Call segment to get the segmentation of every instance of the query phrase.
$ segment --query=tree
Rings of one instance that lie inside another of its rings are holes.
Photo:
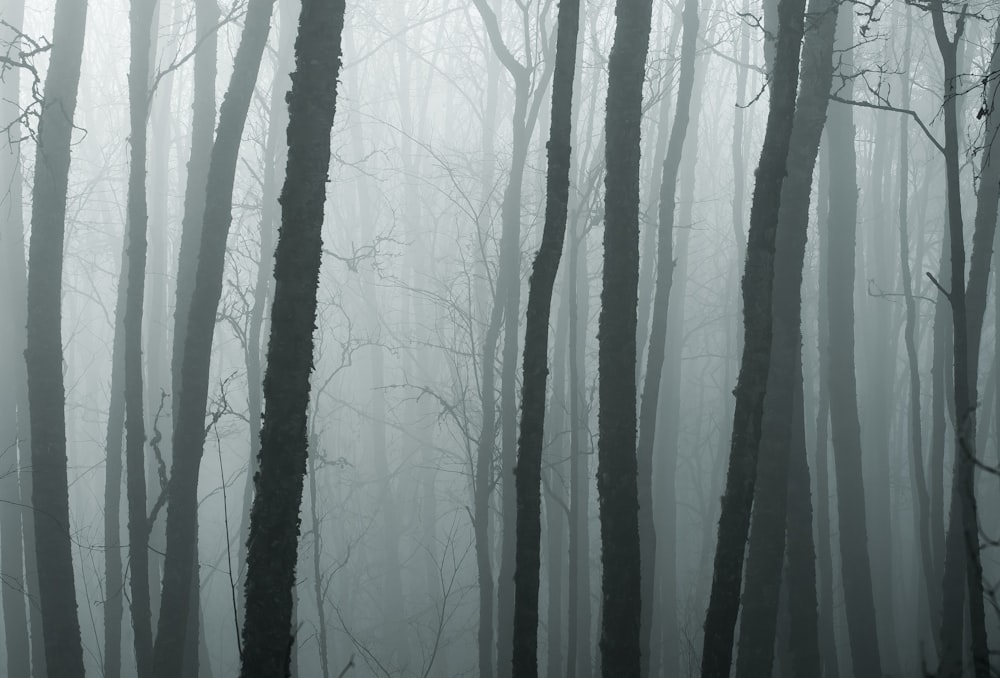
[[[221,292],[226,242],[232,219],[232,200],[236,166],[242,134],[268,34],[273,0],[253,0],[249,4],[228,90],[220,110],[219,124],[206,182],[206,201],[197,266],[185,334],[179,390],[176,397],[171,478],[168,490],[166,537],[167,549],[164,565],[161,612],[158,622],[154,655],[154,677],[173,678],[180,676],[187,632],[198,625],[198,607],[192,605],[192,588],[197,582],[197,487],[206,431],[204,424],[215,317]]]
[[[148,555],[149,521],[146,514],[145,437],[143,398],[142,327],[146,263],[148,214],[146,193],[147,123],[149,110],[150,42],[154,2],[147,0],[133,0],[130,4],[130,63],[129,76],[130,140],[131,148],[128,189],[126,262],[122,265],[127,271],[127,284],[123,323],[124,337],[124,378],[128,520],[131,606],[137,673],[140,678],[151,676],[153,642],[151,621]]]
[[[641,398],[637,455],[639,491],[639,519],[641,563],[642,598],[647,604],[642,607],[641,658],[642,675],[649,676],[651,662],[654,601],[656,597],[656,563],[657,537],[654,527],[653,496],[653,474],[659,399],[666,350],[668,310],[674,268],[673,243],[678,178],[689,121],[695,77],[695,62],[699,22],[697,0],[685,0],[682,18],[683,29],[676,110],[663,164],[659,190],[656,276],[645,379]],[[677,587],[672,577],[661,586]],[[676,544],[669,543],[665,545],[672,554]]]
[[[772,290],[774,275],[775,243],[782,189],[792,132],[799,72],[799,56],[803,34],[805,0],[781,0],[778,7],[778,29],[768,116],[751,208],[745,269],[742,285],[744,324],[744,346],[736,389],[736,403],[725,493],[723,497],[702,655],[702,674],[704,678],[729,677],[734,631],[739,605],[744,557],[755,488],[764,404],[772,345]]]
[[[770,675],[772,668],[784,558],[788,554],[789,582],[800,582],[804,590],[788,594],[789,607],[804,610],[797,624],[792,625],[793,633],[802,632],[802,642],[792,644],[794,674],[815,676],[820,674],[814,561],[811,519],[804,522],[802,531],[793,529],[804,512],[812,513],[808,500],[795,511],[790,511],[791,492],[809,494],[809,471],[792,478],[793,456],[801,466],[805,461],[801,363],[802,282],[812,181],[828,104],[833,72],[832,56],[838,4],[830,0],[814,0],[810,3],[803,47],[800,85],[793,119],[786,175],[782,183],[775,246],[773,298],[773,337],[762,424],[761,443],[747,560],[737,667],[737,676]],[[804,549],[792,539],[801,535],[807,543]]]
[[[83,655],[77,610],[70,531],[61,313],[61,296],[67,193],[74,115],[76,106],[87,11],[87,0],[57,0],[50,58],[38,126],[28,271],[27,340],[26,359],[31,430],[33,508],[38,517],[35,527],[40,602],[48,677],[53,678],[76,678],[84,674]]]
[[[855,364],[854,310],[855,257],[858,199],[854,122],[852,107],[834,102],[830,107],[827,128],[830,155],[828,267],[826,284],[828,300],[830,413],[836,480],[843,584],[852,662],[855,675],[881,675],[881,663],[873,598],[862,465],[862,453]],[[853,63],[849,50],[841,61],[836,77],[844,79],[834,89],[840,97],[850,94]],[[848,45],[853,22],[853,13],[845,12],[838,17],[837,46]]]
[[[614,8],[617,19],[613,46],[609,58],[605,130],[606,148],[604,266],[599,323],[599,428],[597,481],[602,545],[602,624],[600,644],[603,676],[632,677],[640,676],[640,562],[636,444],[636,346],[638,279],[639,169],[642,92],[651,23],[651,1],[631,2],[619,0]]]
[[[345,7],[343,0],[304,0],[295,47],[296,67],[288,100],[289,112],[287,174],[281,196],[282,222],[275,253],[275,289],[264,386],[265,414],[261,435],[260,468],[255,478],[256,492],[252,509],[248,546],[245,620],[240,675],[244,678],[290,675],[293,596],[299,527],[299,514],[308,454],[307,415],[313,358],[313,335],[316,319],[316,297],[322,253],[322,226],[330,157],[330,138],[335,111]]]
[[[538,607],[541,537],[541,473],[548,365],[548,336],[552,294],[565,237],[569,194],[572,129],[572,110],[577,38],[579,25],[579,0],[562,0],[558,12],[550,136],[548,144],[548,167],[545,224],[529,285],[523,363],[522,411],[515,477],[517,496],[515,586],[513,625],[513,674],[517,676],[537,676]]]

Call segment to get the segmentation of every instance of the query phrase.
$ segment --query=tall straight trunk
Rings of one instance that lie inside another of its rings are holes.
[[[579,209],[572,223],[578,226],[570,233],[568,248],[568,266],[569,340],[568,344],[569,378],[568,386],[570,439],[570,482],[567,651],[566,678],[589,678],[591,674],[590,649],[591,625],[589,507],[590,476],[589,469],[589,441],[585,400],[586,339],[589,313],[589,281],[586,272],[586,229]]]
[[[616,5],[617,25],[608,64],[609,79],[605,121],[606,149],[604,265],[599,324],[599,426],[597,483],[599,498],[602,552],[602,622],[600,644],[602,674],[607,678],[640,676],[640,611],[641,607],[636,444],[636,331],[637,327],[640,131],[643,85],[651,22],[651,1],[627,2],[620,0]]]
[[[188,321],[198,261],[206,203],[206,188],[213,145],[216,108],[217,42],[218,4],[213,0],[195,0],[196,39],[199,44],[194,56],[193,105],[191,124],[191,150],[188,164],[176,276],[174,324],[171,365],[173,410],[176,418],[181,395],[181,380]]]
[[[751,209],[745,272],[742,284],[744,311],[744,346],[735,394],[736,402],[726,487],[722,501],[710,599],[706,618],[702,662],[702,677],[729,677],[734,633],[739,606],[745,549],[753,500],[772,341],[772,290],[774,274],[775,243],[781,196],[793,126],[805,8],[805,0],[781,0],[778,9],[779,20],[769,112]]]
[[[697,0],[686,0],[682,17],[683,30],[676,109],[664,160],[659,190],[656,277],[646,371],[641,400],[637,455],[642,598],[647,604],[642,607],[640,644],[642,676],[650,676],[651,665],[654,601],[656,597],[656,561],[657,539],[654,527],[653,486],[654,448],[660,389],[666,346],[668,309],[674,265],[673,252],[673,237],[678,177],[689,120],[695,76],[696,43],[699,24]],[[662,581],[661,586],[676,586],[676,581]],[[668,548],[672,558],[674,545],[669,543]],[[675,451],[669,449],[666,454],[675,456]]]
[[[0,528],[0,568],[5,578],[1,591],[7,676],[31,676],[31,660],[25,592],[26,588],[24,551],[32,546],[24,541],[23,519],[26,513],[21,502],[21,483],[27,481],[27,470],[20,467],[20,451],[27,442],[18,438],[18,401],[24,388],[23,348],[24,267],[23,215],[21,169],[18,150],[12,144],[0,149],[0,186],[5,187],[0,202],[0,286],[4,291],[4,299],[0,303],[0,313],[5,320],[0,330],[0,377],[4,386],[0,399]],[[10,138],[20,139],[21,129],[18,123],[20,68],[11,68],[0,81],[0,118],[11,121]],[[15,31],[21,30],[24,8],[22,0],[7,3],[4,19]]]
[[[299,514],[308,454],[307,416],[314,345],[313,336],[316,320],[316,300],[322,253],[322,227],[330,158],[331,130],[335,114],[345,8],[344,1],[304,0],[295,47],[296,67],[289,96],[288,159],[282,197],[282,225],[275,253],[275,290],[264,389],[266,409],[261,437],[260,470],[256,477],[256,492],[251,516],[246,587],[246,609],[240,677],[261,678],[290,674],[293,643],[293,598],[299,529]]]
[[[840,543],[844,592],[853,670],[857,676],[881,676],[881,664],[874,604],[868,543],[864,486],[862,474],[862,454],[855,366],[854,307],[855,255],[858,198],[853,111],[849,105],[833,103],[830,108],[828,127],[830,150],[828,278],[825,282],[828,296],[830,369],[829,378],[831,420],[837,488]],[[853,13],[844,11],[838,19],[838,44],[849,45],[853,26]],[[849,73],[853,65],[848,54],[840,65],[841,73]],[[850,80],[846,80],[840,94],[849,98],[851,87]]]
[[[130,67],[128,76],[130,116],[130,161],[127,208],[127,284],[123,323],[124,339],[124,375],[126,458],[130,576],[130,600],[137,674],[140,678],[151,676],[153,643],[148,574],[148,529],[144,456],[145,436],[143,396],[142,328],[147,242],[146,162],[147,158],[147,138],[146,131],[149,107],[150,35],[154,5],[150,0],[132,0],[130,6]]]
[[[232,220],[232,200],[235,171],[242,134],[268,34],[273,0],[251,0],[248,6],[242,37],[236,53],[229,89],[222,104],[216,140],[212,148],[210,166],[206,182],[206,202],[197,267],[186,328],[183,338],[182,365],[174,426],[171,482],[169,486],[166,533],[167,548],[164,566],[162,604],[154,650],[154,677],[174,678],[180,675],[188,627],[199,628],[199,607],[191,602],[197,583],[197,485],[206,432],[204,426],[216,310],[221,293],[226,241]]]
[[[910,467],[913,484],[913,496],[917,517],[917,545],[920,556],[921,571],[931,620],[939,619],[939,598],[936,584],[938,580],[933,560],[931,539],[930,504],[924,467],[921,407],[921,384],[917,343],[917,312],[909,256],[909,116],[903,114],[900,121],[900,132],[898,220],[901,279],[905,304],[904,342],[907,356],[909,375],[909,425]],[[904,46],[904,63],[910,63],[912,35],[912,19],[908,13]],[[904,70],[902,108],[910,108],[911,87]],[[922,625],[919,621],[916,630],[919,637]]]
[[[558,14],[546,191],[546,209],[542,240],[534,262],[529,288],[523,362],[522,413],[515,471],[516,494],[516,560],[514,577],[515,591],[513,616],[512,665],[513,674],[519,676],[537,676],[538,602],[541,541],[541,470],[548,368],[548,333],[553,289],[565,238],[569,194],[572,129],[572,110],[576,49],[579,21],[579,0],[563,0],[559,5]],[[516,331],[516,317],[508,314],[506,323]]]
[[[788,508],[786,518],[787,539],[786,576],[790,628],[788,634],[790,661],[785,670],[785,675],[822,675],[822,659],[819,629],[816,560],[816,552],[813,533],[813,517],[810,476],[807,455],[801,351],[795,378],[795,389],[792,412],[793,422],[788,479]]]
[[[74,114],[76,106],[87,11],[87,0],[57,0],[50,56],[38,126],[27,281],[27,347],[25,351],[31,431],[32,504],[38,519],[35,526],[39,602],[41,611],[47,673],[50,678],[76,678],[84,674],[83,655],[77,609],[70,530],[61,312],[61,295],[68,178]]]
[[[282,167],[286,158],[286,146],[281,141],[282,131],[287,125],[287,109],[284,98],[289,86],[286,64],[290,63],[294,45],[295,5],[289,2],[279,3],[279,41],[271,90],[267,137],[264,150],[267,159],[262,170],[260,233],[260,255],[255,279],[244,355],[247,372],[248,395],[249,445],[250,452],[246,481],[244,485],[237,567],[240,584],[245,574],[247,549],[245,539],[249,532],[249,520],[253,497],[254,477],[257,473],[263,408],[262,395],[262,351],[261,338],[265,325],[265,310],[269,299],[273,267],[274,244],[278,207],[278,184],[283,181]],[[237,611],[241,615],[243,606],[243,586],[238,586]]]
[[[801,401],[802,283],[812,182],[827,110],[833,74],[833,45],[839,4],[830,0],[811,0],[807,20],[808,25],[802,50],[801,85],[796,104],[787,163],[787,174],[782,184],[775,248],[773,306],[773,337],[763,417],[751,533],[748,552],[736,676],[766,676],[772,672],[783,564],[786,550],[786,524],[812,508],[807,500],[794,517],[788,510],[792,456],[805,458],[804,425]],[[815,587],[806,585],[798,596],[788,596],[788,601],[799,623],[792,627],[803,642],[791,646],[796,675],[819,675],[820,665]],[[813,559],[811,521],[803,533],[789,531],[788,537],[803,535],[795,545],[788,543],[788,555],[796,554],[796,575],[800,575],[799,563]],[[808,493],[808,471],[796,477],[793,490]]]
[[[17,348],[23,348],[20,325],[13,318],[19,315],[15,309],[21,302],[14,296],[24,292],[23,280],[16,280],[24,264],[18,267],[14,260],[23,257],[23,228],[19,162],[13,149],[2,149],[0,153],[0,185],[9,187],[8,199],[0,199],[0,281],[5,297],[0,303],[0,313],[5,319],[0,331],[0,378],[4,386],[0,394],[0,571],[4,576],[0,587],[6,655],[5,668],[8,676],[31,676],[30,645],[25,595],[24,549],[20,484],[23,473],[19,459],[18,418],[17,402],[23,370],[20,366],[23,359]],[[2,102],[17,101],[17,77],[9,77],[14,81],[13,88],[4,80]],[[20,26],[20,16],[11,18],[15,26]],[[3,105],[0,109],[7,115],[7,107]]]
[[[975,495],[976,421],[974,406],[978,401],[977,383],[982,324],[985,313],[989,272],[996,220],[996,186],[989,186],[986,199],[992,206],[980,201],[979,208],[985,210],[982,220],[977,216],[967,291],[965,284],[965,246],[961,196],[957,98],[958,94],[958,48],[965,26],[965,9],[958,17],[954,37],[949,37],[945,26],[943,2],[936,0],[930,6],[936,40],[944,67],[944,146],[948,207],[948,238],[951,250],[951,288],[947,296],[952,315],[954,363],[954,396],[956,437],[949,517],[945,548],[941,625],[941,663],[938,674],[945,676],[962,675],[962,637],[966,589],[968,593],[967,605],[974,673],[979,678],[991,675],[985,617],[978,512]],[[998,175],[995,171],[985,180],[994,184]],[[996,93],[995,83],[991,88]]]

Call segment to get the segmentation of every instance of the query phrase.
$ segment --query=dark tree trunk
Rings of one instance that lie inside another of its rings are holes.
[[[689,120],[695,76],[696,43],[699,24],[697,0],[685,0],[682,18],[683,30],[676,110],[663,164],[659,190],[656,277],[646,371],[641,400],[637,456],[642,600],[647,602],[642,608],[640,647],[642,676],[650,675],[651,665],[654,602],[656,598],[656,559],[657,541],[654,527],[653,490],[654,449],[660,390],[666,347],[668,310],[674,265],[673,252],[673,238],[678,177]],[[676,587],[676,581],[661,581],[661,586]],[[672,558],[675,543],[666,544]],[[669,449],[666,454],[673,456],[676,452]]]
[[[855,365],[854,307],[855,256],[858,196],[854,139],[853,111],[849,105],[833,103],[829,109],[828,138],[830,144],[829,261],[827,287],[828,296],[830,369],[829,380],[831,420],[837,486],[839,526],[843,582],[853,669],[857,676],[881,676],[881,667],[868,545]],[[844,12],[838,22],[838,44],[849,45],[853,13]],[[848,53],[841,65],[841,74],[850,74],[853,66]],[[841,97],[850,97],[850,81],[842,88],[835,86]]]
[[[197,267],[182,351],[182,365],[174,426],[171,480],[169,487],[166,533],[167,549],[164,565],[162,603],[154,650],[154,677],[159,678],[177,678],[181,672],[189,626],[197,631],[200,613],[197,605],[192,605],[192,594],[198,583],[197,564],[197,487],[206,431],[204,427],[215,317],[221,292],[226,241],[232,220],[232,200],[235,171],[242,133],[268,34],[273,0],[251,0],[248,6],[242,37],[236,53],[229,89],[221,107],[217,137],[212,149],[210,166],[206,182],[206,202]]]
[[[87,8],[87,0],[57,0],[49,64],[38,126],[27,286],[27,339],[26,360],[31,430],[33,508],[36,515],[36,545],[40,605],[45,643],[46,667],[49,678],[77,678],[85,672],[75,591],[70,530],[61,318],[61,290],[68,179],[74,115],[77,99]]]
[[[791,138],[799,71],[799,57],[803,33],[805,0],[782,0],[778,8],[779,22],[769,111],[751,210],[743,288],[744,322],[744,346],[737,385],[732,439],[725,493],[723,497],[702,657],[702,676],[728,678],[732,659],[733,637],[739,606],[744,558],[757,473],[757,463],[772,341],[772,287],[774,275],[775,243],[782,189]]]
[[[559,3],[548,159],[545,223],[529,286],[523,365],[522,412],[515,478],[517,492],[515,588],[513,623],[513,674],[517,676],[537,676],[538,602],[541,538],[541,500],[540,493],[548,359],[548,334],[552,294],[565,237],[568,204],[572,131],[572,97],[579,18],[579,0],[563,0]],[[508,316],[508,326],[514,320]]]
[[[288,148],[281,138],[287,123],[287,107],[284,102],[289,86],[286,64],[291,62],[294,43],[295,5],[287,2],[279,5],[279,41],[271,90],[267,137],[264,152],[267,159],[262,170],[260,234],[260,256],[254,286],[245,350],[248,390],[249,448],[248,470],[244,487],[238,556],[238,592],[237,611],[241,616],[244,605],[242,584],[246,569],[246,537],[249,533],[250,512],[253,499],[254,477],[257,471],[263,408],[262,391],[263,374],[261,337],[265,329],[265,314],[270,297],[278,204],[279,185],[283,180],[283,170]]]
[[[811,515],[809,500],[793,514],[787,511],[791,483],[798,497],[809,497],[809,473],[805,472],[792,481],[790,470],[793,456],[805,459],[803,415],[801,401],[801,359],[802,283],[812,182],[826,115],[833,72],[832,56],[838,4],[830,0],[811,0],[807,20],[808,25],[802,50],[801,85],[796,104],[787,163],[787,174],[782,184],[775,248],[773,299],[773,336],[763,418],[751,534],[748,550],[736,676],[765,676],[771,674],[784,558],[786,549],[786,524],[800,518],[804,509]],[[795,546],[797,582],[804,584],[799,596],[787,596],[799,624],[791,627],[803,641],[792,646],[796,675],[819,675],[820,671],[815,584],[805,585],[799,563],[813,562],[811,520]],[[790,561],[794,545],[788,544]]]
[[[126,264],[127,284],[123,323],[124,339],[124,374],[126,458],[130,576],[130,600],[137,674],[140,678],[151,676],[153,643],[148,574],[148,545],[149,530],[146,512],[145,439],[143,398],[142,323],[147,244],[147,222],[146,175],[147,141],[146,129],[149,105],[150,35],[154,5],[150,0],[132,0],[130,6],[130,68],[128,77],[130,116],[130,163],[128,188]]]
[[[608,64],[609,79],[606,112],[606,187],[603,284],[599,325],[599,442],[597,483],[599,496],[602,552],[602,624],[600,646],[603,676],[625,678],[640,676],[640,610],[641,606],[636,445],[636,333],[637,325],[640,133],[643,85],[651,22],[651,1],[629,2],[621,0],[616,4],[617,25]]]
[[[958,17],[954,37],[948,37],[944,16],[945,10],[941,0],[935,0],[930,6],[936,40],[944,66],[944,151],[946,170],[948,214],[948,239],[951,251],[950,289],[947,298],[951,309],[953,333],[955,427],[956,437],[949,517],[945,548],[941,625],[941,662],[938,674],[946,677],[963,675],[963,653],[962,638],[966,590],[974,674],[979,678],[990,676],[989,651],[986,632],[978,512],[975,495],[976,423],[974,406],[978,401],[977,385],[980,337],[986,305],[988,279],[996,219],[996,186],[988,188],[986,201],[992,200],[992,207],[980,202],[979,207],[985,211],[982,221],[977,214],[968,287],[966,291],[965,274],[966,252],[961,202],[958,118],[958,65],[957,48],[965,27],[965,8]]]
[[[313,337],[322,248],[321,234],[330,158],[331,131],[336,105],[336,87],[341,61],[341,37],[344,21],[344,1],[304,0],[296,43],[296,67],[289,96],[288,157],[285,182],[281,197],[282,225],[275,253],[275,290],[264,389],[266,406],[249,541],[245,623],[241,674],[243,678],[290,675],[294,579],[299,529],[299,515],[307,458],[306,424],[313,356]]]

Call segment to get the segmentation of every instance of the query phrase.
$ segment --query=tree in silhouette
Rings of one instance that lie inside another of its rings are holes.
[[[538,598],[541,542],[541,470],[548,367],[548,336],[552,294],[565,236],[569,194],[571,150],[573,87],[579,19],[579,0],[563,0],[559,3],[550,136],[548,144],[548,168],[545,222],[540,246],[534,262],[529,288],[523,362],[522,413],[515,474],[517,495],[515,585],[513,625],[513,674],[519,677],[538,676]]]
[[[605,127],[606,150],[604,264],[599,325],[599,428],[597,481],[602,547],[602,624],[600,642],[603,676],[622,678],[640,676],[640,562],[636,444],[636,333],[637,327],[640,135],[643,84],[651,23],[651,0],[616,2],[617,25],[608,64],[609,77]]]
[[[742,283],[744,323],[744,346],[735,394],[736,400],[728,471],[719,524],[712,585],[706,619],[702,659],[702,678],[729,678],[734,632],[739,607],[745,551],[756,480],[763,410],[768,377],[772,340],[772,295],[776,235],[782,188],[791,138],[799,73],[799,57],[804,27],[805,0],[781,0],[778,7],[778,29],[769,110],[751,209],[744,277]]]
[[[343,0],[304,0],[295,47],[296,66],[289,95],[288,156],[285,181],[280,200],[282,209],[281,228],[275,251],[275,289],[264,386],[265,412],[248,543],[245,622],[240,676],[244,678],[266,678],[290,674],[291,661],[293,596],[299,529],[299,515],[308,453],[307,414],[313,358],[313,335],[316,319],[316,299],[322,252],[322,227],[330,158],[330,138],[335,111],[345,7]]]
[[[49,678],[77,678],[84,673],[83,655],[77,609],[70,535],[61,313],[61,300],[67,190],[74,115],[76,107],[87,11],[87,0],[57,0],[50,58],[38,127],[29,251],[26,360],[31,430],[33,506],[36,517],[36,545],[39,591],[47,670]]]

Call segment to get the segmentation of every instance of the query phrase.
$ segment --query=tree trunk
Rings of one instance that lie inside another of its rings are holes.
[[[849,105],[833,103],[830,108],[828,130],[830,149],[829,278],[826,282],[828,296],[830,369],[829,382],[831,419],[837,488],[840,542],[844,591],[853,669],[857,676],[881,676],[880,660],[868,545],[855,365],[854,310],[855,255],[858,197],[854,140],[853,111]],[[839,16],[838,45],[850,44],[853,14],[846,11]],[[852,73],[849,52],[841,65],[841,74]],[[846,79],[844,86],[838,90],[842,97],[850,97],[851,81]]]
[[[128,76],[130,116],[130,163],[128,187],[127,228],[127,284],[123,322],[124,342],[124,377],[128,522],[130,573],[130,606],[134,636],[135,659],[139,678],[151,676],[153,643],[148,574],[148,521],[146,513],[145,438],[143,396],[142,321],[147,244],[146,162],[147,156],[147,140],[146,131],[149,108],[150,35],[154,4],[148,0],[132,0],[130,6],[130,67]]]
[[[61,295],[67,192],[74,113],[76,108],[87,8],[87,0],[57,0],[49,65],[38,127],[27,287],[27,341],[26,360],[31,430],[33,509],[40,518],[35,525],[40,606],[45,644],[46,666],[49,678],[76,678],[84,674],[83,655],[77,611],[70,530],[61,318]]]
[[[293,597],[299,528],[299,515],[307,458],[307,415],[313,355],[313,335],[316,319],[316,300],[322,252],[322,225],[330,159],[331,130],[336,106],[336,88],[341,62],[341,41],[345,9],[344,1],[304,0],[296,43],[296,67],[289,96],[288,157],[285,182],[281,197],[282,225],[275,253],[275,290],[264,389],[266,409],[261,437],[260,470],[257,475],[249,541],[245,623],[240,676],[244,678],[290,675],[291,666]]]
[[[623,678],[640,676],[640,610],[641,606],[636,443],[636,350],[638,267],[640,129],[643,84],[651,21],[651,1],[631,2],[619,1],[616,6],[617,25],[608,64],[609,78],[606,115],[606,187],[603,284],[599,325],[599,448],[597,481],[599,497],[602,552],[602,625],[600,645],[603,676]]]
[[[917,313],[909,257],[909,183],[909,116],[903,115],[901,119],[900,135],[898,220],[901,276],[905,305],[904,342],[907,356],[909,373],[909,427],[910,467],[913,484],[913,500],[916,512],[917,544],[920,556],[921,571],[931,620],[938,620],[940,612],[939,598],[936,586],[938,580],[932,554],[930,514],[930,503],[924,469],[920,371],[916,337],[917,331]],[[903,63],[910,63],[912,32],[912,21],[908,13],[907,18]],[[911,90],[909,80],[905,79],[903,83],[902,108],[910,108]],[[917,637],[920,637],[923,625],[919,622],[915,629]]]
[[[25,387],[23,355],[24,343],[24,235],[21,169],[18,151],[12,144],[0,150],[0,186],[5,187],[0,204],[0,286],[5,292],[0,303],[0,314],[5,320],[0,330],[0,378],[5,386],[0,394],[0,568],[5,582],[0,586],[2,601],[7,676],[31,676],[31,656],[25,595],[26,587],[24,560],[25,550],[34,546],[25,542],[22,521],[26,513],[21,502],[21,484],[27,482],[27,469],[20,468],[20,450],[28,443],[18,437],[18,402]],[[19,106],[20,69],[11,67],[0,81],[0,118],[12,122],[8,133],[13,140],[21,138],[21,128],[17,121]],[[22,0],[7,3],[4,19],[13,30],[21,30],[24,8]]]
[[[743,291],[744,317],[744,346],[736,391],[736,403],[726,488],[723,498],[702,656],[702,674],[704,678],[729,677],[733,639],[739,604],[745,550],[757,472],[757,463],[772,341],[772,289],[774,274],[775,243],[782,187],[791,140],[805,9],[805,0],[782,0],[778,8],[779,20],[770,106],[751,210]]]
[[[522,414],[515,472],[517,494],[515,588],[513,619],[513,673],[517,676],[537,676],[538,604],[541,540],[541,470],[548,368],[548,333],[553,289],[565,237],[568,205],[572,132],[572,98],[579,19],[579,0],[562,0],[559,5],[553,87],[550,137],[548,144],[548,170],[545,220],[541,243],[534,262],[529,288],[523,362]],[[516,327],[515,317],[507,316],[507,324]]]
[[[174,428],[171,479],[169,488],[166,531],[167,549],[164,565],[162,604],[154,650],[154,677],[175,678],[180,675],[188,626],[198,627],[198,606],[191,607],[192,587],[197,586],[197,486],[205,436],[204,420],[207,403],[212,344],[217,307],[221,293],[226,241],[230,225],[234,177],[242,133],[267,37],[273,0],[251,0],[248,6],[243,33],[235,58],[229,89],[221,107],[218,130],[206,183],[206,204],[196,273],[182,350],[182,363]]]
[[[961,201],[957,93],[958,87],[957,48],[965,26],[965,8],[958,17],[954,37],[950,38],[945,27],[943,2],[935,0],[930,6],[936,40],[944,65],[944,153],[946,166],[949,240],[951,251],[950,290],[947,297],[952,312],[954,365],[954,393],[956,440],[948,527],[945,548],[941,625],[941,663],[938,674],[948,677],[962,675],[962,637],[966,588],[968,592],[969,623],[974,673],[979,678],[990,676],[989,651],[986,632],[978,513],[975,494],[976,424],[975,405],[978,401],[977,382],[981,333],[987,298],[987,288],[996,220],[996,185],[988,186],[986,199],[980,196],[979,208],[985,211],[981,220],[977,209],[968,291],[965,286],[965,244]],[[985,183],[996,184],[996,171],[986,174]],[[988,162],[992,150],[984,156],[984,167]]]
[[[685,0],[682,18],[683,29],[676,110],[663,164],[659,194],[656,277],[646,371],[641,400],[637,454],[642,599],[647,603],[642,609],[640,645],[642,676],[650,676],[651,663],[654,602],[656,598],[656,557],[657,541],[654,527],[653,488],[654,447],[659,406],[659,396],[665,355],[669,302],[674,265],[673,252],[673,238],[678,177],[689,120],[695,76],[696,45],[699,23],[697,0]],[[660,585],[674,587],[676,583],[672,578]],[[669,557],[673,557],[674,543],[668,543]],[[675,456],[676,450],[668,450],[666,454]]]
[[[779,596],[786,545],[786,524],[801,516],[788,513],[792,456],[805,458],[804,431],[800,443],[799,430],[804,428],[801,400],[801,359],[802,283],[812,182],[826,115],[833,72],[832,56],[838,4],[829,0],[811,0],[802,54],[801,86],[796,103],[787,162],[787,174],[782,183],[775,248],[773,296],[773,336],[763,418],[751,534],[748,552],[737,664],[737,677],[763,676],[772,674]],[[792,647],[796,675],[818,675],[820,671],[815,584],[788,598],[801,625],[793,630],[805,641]],[[802,540],[795,544],[796,565],[813,559],[811,521]],[[794,489],[808,497],[809,471],[796,477]],[[799,559],[802,548],[810,552]],[[799,511],[812,509],[808,502]],[[789,559],[794,553],[788,544]]]

